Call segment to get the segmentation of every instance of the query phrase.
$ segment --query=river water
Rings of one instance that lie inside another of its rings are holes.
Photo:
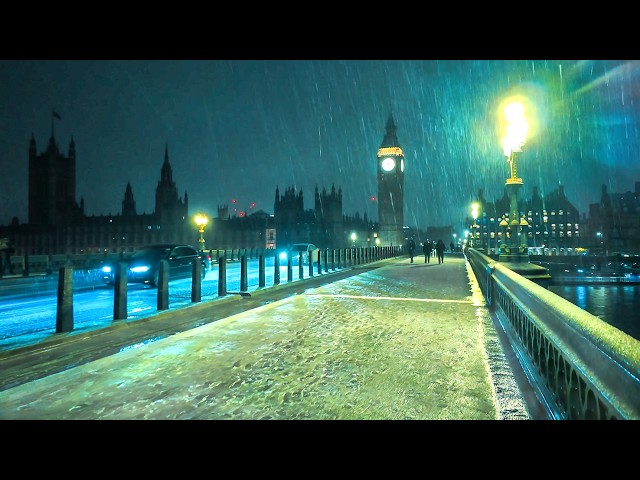
[[[549,290],[595,316],[633,337],[640,340],[640,285],[551,285]]]

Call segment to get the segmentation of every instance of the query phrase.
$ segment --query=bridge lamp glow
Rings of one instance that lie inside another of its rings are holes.
[[[208,223],[208,219],[206,215],[202,214],[197,214],[195,217],[195,222],[198,227],[199,235],[199,239],[200,251],[203,251],[205,246],[204,233],[204,228]]]

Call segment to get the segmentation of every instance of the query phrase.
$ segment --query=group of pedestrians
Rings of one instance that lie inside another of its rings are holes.
[[[423,252],[425,259],[425,263],[430,263],[430,259],[434,251],[440,265],[444,262],[444,254],[446,247],[443,241],[440,238],[438,241],[433,243],[428,240],[423,243]],[[407,249],[410,259],[410,263],[414,263],[415,250],[416,246],[414,239],[409,239],[407,243]]]

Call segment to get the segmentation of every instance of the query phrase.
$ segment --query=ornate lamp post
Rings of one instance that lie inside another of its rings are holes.
[[[503,150],[509,164],[510,174],[505,183],[510,203],[510,208],[508,220],[504,215],[500,224],[503,229],[503,237],[499,257],[499,262],[505,262],[511,270],[541,285],[546,286],[551,278],[548,270],[544,267],[529,262],[527,233],[524,229],[529,225],[525,218],[520,216],[518,205],[518,190],[523,186],[523,180],[517,176],[517,153],[521,152],[523,147],[526,142],[529,125],[525,116],[525,107],[521,101],[512,101],[507,103],[503,111],[506,119],[506,134],[502,140]]]
[[[522,152],[522,148],[526,142],[526,137],[528,130],[528,123],[524,115],[524,105],[518,101],[514,101],[507,104],[504,109],[504,113],[507,123],[505,136],[502,140],[503,150],[510,167],[510,174],[505,183],[510,201],[510,208],[508,224],[511,233],[508,239],[504,238],[499,260],[506,262],[528,262],[527,240],[526,235],[522,235],[522,228],[528,225],[523,216],[521,220],[518,205],[518,191],[523,185],[522,179],[517,176],[517,153]]]
[[[499,224],[501,231],[502,237],[500,241],[500,247],[495,250],[499,251],[501,255],[508,242],[507,241],[507,235],[508,223],[505,216],[504,213]]]
[[[479,237],[478,230],[479,226],[477,223],[478,213],[479,209],[479,205],[476,201],[472,205],[472,216],[473,220],[472,231],[472,239],[473,243],[472,246],[477,249],[481,244],[481,240],[480,242]]]
[[[205,246],[204,233],[204,229],[208,222],[207,216],[203,214],[197,214],[195,217],[195,221],[198,227],[199,235],[199,250],[204,252]]]

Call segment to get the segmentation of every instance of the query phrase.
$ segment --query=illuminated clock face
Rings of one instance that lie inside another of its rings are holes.
[[[381,165],[383,170],[388,171],[389,171],[393,170],[395,166],[395,162],[393,158],[388,157],[383,160]]]

